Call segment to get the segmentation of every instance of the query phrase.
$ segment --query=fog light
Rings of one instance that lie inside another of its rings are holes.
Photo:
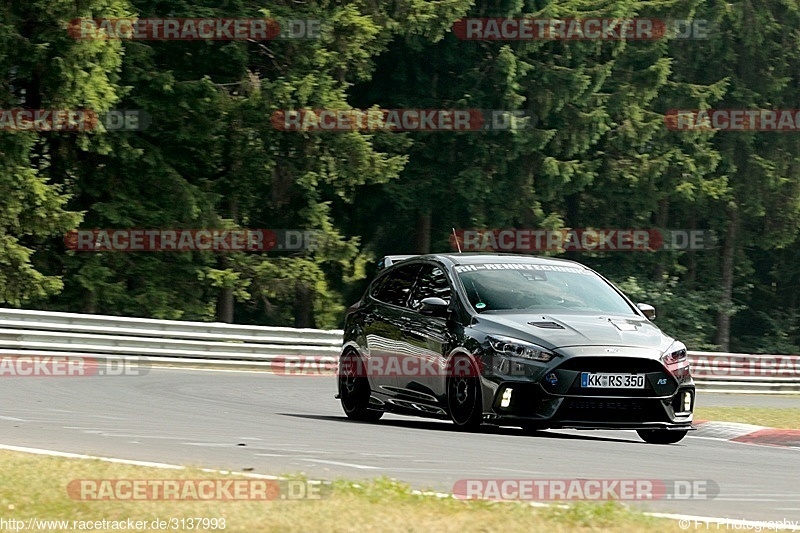
[[[688,413],[691,409],[692,405],[692,396],[691,392],[687,392],[689,391],[683,393],[683,411]]]
[[[512,393],[512,388],[508,388],[504,390],[501,401],[500,406],[504,408],[508,407],[510,405]]]

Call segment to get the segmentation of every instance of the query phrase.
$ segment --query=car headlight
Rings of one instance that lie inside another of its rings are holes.
[[[661,358],[662,362],[666,365],[674,365],[687,361],[687,348],[680,342],[675,342]]]
[[[490,345],[494,351],[504,355],[518,357],[532,360],[540,362],[548,362],[554,358],[555,354],[537,345],[521,340],[499,336],[490,336],[488,339]]]

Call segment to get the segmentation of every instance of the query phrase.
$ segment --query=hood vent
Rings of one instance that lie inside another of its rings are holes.
[[[617,322],[610,320],[609,321],[613,325],[620,331],[636,331],[637,329],[636,325],[629,322]]]
[[[529,322],[529,324],[540,328],[547,329],[565,329],[564,326],[552,321],[540,321],[536,322]]]

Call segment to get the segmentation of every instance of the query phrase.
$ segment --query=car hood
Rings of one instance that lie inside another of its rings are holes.
[[[674,340],[645,318],[634,316],[591,314],[565,314],[497,312],[479,314],[472,326],[486,334],[504,335],[535,343],[547,349],[554,349],[581,346],[597,346],[630,347],[665,351]]]

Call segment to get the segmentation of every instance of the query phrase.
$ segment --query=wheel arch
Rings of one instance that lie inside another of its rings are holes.
[[[447,382],[452,375],[454,359],[459,356],[465,356],[470,360],[470,364],[477,373],[482,401],[482,409],[485,414],[491,410],[491,405],[494,392],[491,387],[487,388],[488,382],[483,378],[482,369],[484,364],[479,356],[471,352],[462,346],[458,346],[451,351],[447,356],[446,369],[444,380],[444,390],[446,395],[447,388]],[[444,403],[447,404],[447,400],[445,395]]]

